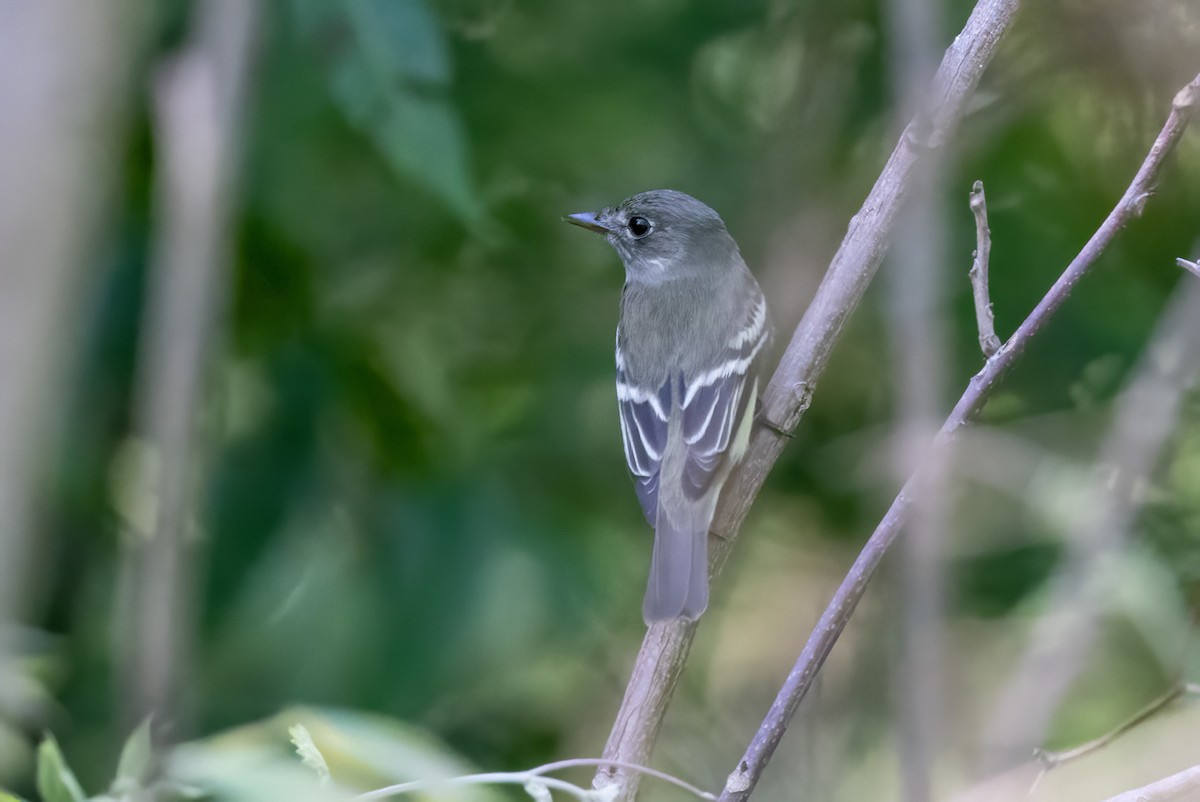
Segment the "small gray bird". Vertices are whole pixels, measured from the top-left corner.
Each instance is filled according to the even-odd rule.
[[[564,220],[604,235],[623,260],[626,274],[616,338],[616,387],[625,454],[645,516],[656,533],[643,613],[646,624],[684,617],[695,621],[708,604],[707,538],[721,487],[746,450],[758,394],[759,366],[771,337],[765,299],[722,220],[710,207],[686,194],[668,189],[644,192],[600,212],[571,214]]]

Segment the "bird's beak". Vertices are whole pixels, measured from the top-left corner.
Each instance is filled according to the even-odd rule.
[[[597,233],[604,234],[610,233],[611,229],[599,221],[597,214],[589,212],[582,212],[564,216],[563,220],[567,222]]]

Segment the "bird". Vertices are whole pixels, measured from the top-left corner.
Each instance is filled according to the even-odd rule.
[[[603,235],[620,256],[626,272],[615,342],[616,390],[625,457],[642,510],[655,535],[642,613],[646,625],[680,619],[697,620],[708,606],[708,535],[722,485],[745,454],[758,404],[761,366],[773,338],[766,299],[720,216],[706,204],[683,192],[661,189],[639,193],[609,208],[563,216],[565,221]]]

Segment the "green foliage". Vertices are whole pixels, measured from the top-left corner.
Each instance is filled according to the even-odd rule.
[[[122,750],[112,788],[113,794],[133,794],[138,789],[144,787],[150,782],[154,767],[154,755],[151,737],[151,719],[147,718],[128,738]]]
[[[252,802],[275,797],[307,802],[343,799],[350,793],[360,793],[401,782],[463,776],[476,770],[429,731],[378,716],[348,710],[295,708],[266,720],[175,748],[167,758],[168,776],[209,790],[217,802]],[[505,797],[487,786],[467,786],[410,798],[462,802],[494,802]]]
[[[85,795],[74,774],[68,766],[59,746],[52,736],[47,735],[38,749],[37,788],[44,802],[84,802]]]
[[[449,95],[451,83],[450,61],[439,24],[422,0],[293,0],[292,6],[300,31],[315,45],[325,45],[332,95],[349,122],[369,136],[394,170],[436,194],[467,222],[478,222],[483,210],[470,173],[467,142],[460,116]]]
[[[155,776],[155,756],[151,739],[150,719],[147,719],[127,738],[122,747],[116,774],[106,794],[87,796],[54,737],[48,734],[38,747],[36,769],[36,787],[41,802],[149,802],[196,802],[208,798],[208,794],[197,788]],[[23,802],[19,798],[0,790],[0,802]]]
[[[560,224],[561,213],[597,208],[648,187],[679,187],[706,200],[722,214],[769,295],[782,348],[896,137],[887,33],[880,1],[554,3],[553,0],[292,0],[268,5],[233,209],[230,304],[204,391],[186,687],[176,734],[187,742],[161,759],[166,776],[238,800],[329,798],[337,788],[367,788],[479,769],[522,769],[564,756],[596,754],[643,631],[638,610],[650,538],[625,472],[612,385],[612,338],[623,275],[604,242]],[[159,232],[153,188],[158,150],[147,108],[137,107],[108,229],[89,253],[79,298],[62,326],[74,366],[48,405],[57,447],[38,501],[41,574],[29,624],[42,632],[16,665],[0,665],[0,782],[30,800],[43,770],[69,794],[72,787],[106,789],[110,799],[144,790],[154,775],[145,724],[121,749],[117,698],[127,657],[114,648],[126,555],[121,550],[129,521],[140,521],[157,503],[143,483],[157,452],[132,426],[148,262]],[[1190,68],[1177,54],[1198,52],[1194,10],[1175,0],[1146,0],[1141,25],[1126,25],[1117,2],[1031,3],[989,72],[945,166],[946,405],[980,368],[966,276],[975,242],[966,194],[976,178],[986,183],[993,227],[992,297],[1000,334],[1009,335],[1113,205]],[[1077,514],[1080,473],[1092,468],[1114,395],[1122,387],[1179,273],[1176,256],[1192,255],[1200,206],[1200,139],[1191,132],[1165,172],[1142,217],[1125,232],[1038,339],[984,413],[992,433],[1037,455],[1014,472],[982,477],[964,471],[946,545],[948,683],[963,708],[985,704],[1013,659],[1064,550],[1061,525]],[[884,452],[896,416],[885,291],[881,281],[859,308],[825,370],[807,416],[757,501],[733,560],[713,595],[659,753],[663,762],[705,787],[719,787],[761,700],[794,658],[802,636],[897,488]],[[1065,744],[1095,735],[1199,652],[1168,666],[1173,636],[1200,609],[1200,408],[1147,492],[1149,513],[1138,522],[1144,546],[1111,579],[1117,585],[1091,678],[1058,720],[1056,737]],[[778,762],[780,790],[811,781],[813,798],[876,798],[875,785],[892,776],[890,675],[886,650],[901,605],[878,603],[887,581],[874,588],[839,648],[810,720],[819,722],[820,766],[807,766],[804,749]],[[171,56],[189,18],[187,2],[169,4],[137,85],[151,82],[151,67]],[[58,755],[36,766],[25,734],[55,728],[80,782]],[[298,758],[287,729],[301,725],[333,780]],[[951,2],[939,39],[959,26],[973,3]]]

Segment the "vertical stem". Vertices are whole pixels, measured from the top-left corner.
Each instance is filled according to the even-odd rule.
[[[69,0],[0,3],[0,254],[0,474],[0,635],[6,625],[36,616],[45,582],[39,582],[31,504],[52,429],[50,414],[57,412],[65,340],[73,336],[74,306],[86,281],[84,267],[95,262],[99,231],[120,156],[120,137],[134,58],[138,51],[140,13],[128,2],[79,3]],[[0,650],[10,640],[0,636]]]
[[[148,478],[158,497],[153,531],[132,537],[123,564],[124,631],[118,657],[123,670],[126,715],[135,720],[153,712],[176,724],[193,621],[190,605],[197,559],[193,529],[196,470],[196,420],[227,294],[233,180],[246,83],[255,41],[257,6],[240,0],[210,0],[197,5],[191,38],[185,49],[160,71],[154,93],[155,136],[158,149],[157,181],[158,225],[140,353],[136,407],[139,433],[157,448],[156,472]]]
[[[994,319],[989,289],[989,268],[991,245],[991,236],[988,221],[985,191],[982,181],[975,181],[970,194],[969,205],[975,219],[977,244],[969,274],[972,286],[976,313],[979,342],[985,358],[991,358],[1002,344],[995,332]]]
[[[943,410],[947,335],[942,308],[946,228],[940,204],[945,164],[930,160],[919,171],[893,245],[887,271],[892,383],[896,389],[898,421],[893,463],[899,482],[917,471],[937,430]],[[892,689],[897,713],[901,798],[907,802],[927,802],[932,796],[932,767],[937,753],[942,681],[942,547],[945,531],[945,471],[935,463],[927,471],[903,542],[899,588],[901,616],[898,669]],[[931,0],[889,0],[885,8],[897,117],[902,121],[925,105],[924,91],[935,64],[934,36],[940,19]]]

